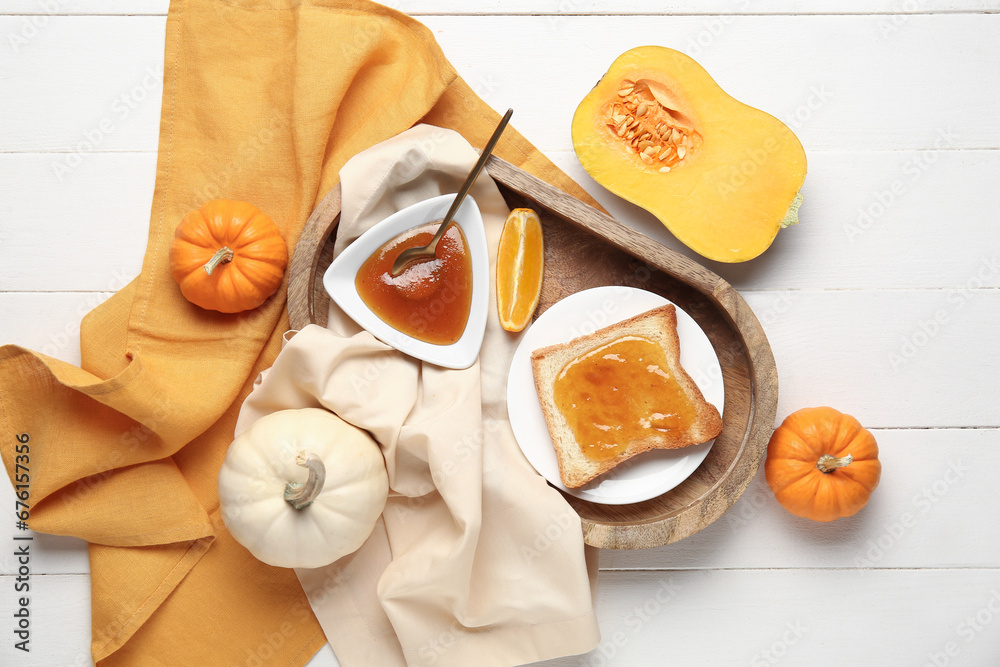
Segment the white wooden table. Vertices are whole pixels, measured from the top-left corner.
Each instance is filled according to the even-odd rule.
[[[730,95],[785,120],[807,147],[809,161],[800,226],[783,231],[767,254],[746,265],[707,265],[739,288],[762,321],[774,351],[781,380],[778,420],[800,407],[826,404],[855,415],[874,432],[882,450],[883,480],[867,509],[850,519],[819,525],[795,518],[778,506],[760,475],[737,504],[715,524],[681,543],[647,551],[603,553],[597,605],[604,637],[595,653],[553,661],[551,665],[1000,665],[1000,416],[998,327],[1000,323],[1000,19],[996,0],[632,0],[626,10],[610,0],[443,0],[396,0],[393,5],[427,23],[462,76],[494,109],[516,108],[515,126],[585,187],[620,220],[685,253],[653,217],[617,199],[587,177],[572,152],[568,127],[575,106],[619,53],[646,42],[671,46],[697,58]],[[78,327],[82,315],[138,274],[145,244],[155,169],[167,0],[2,0],[0,21],[0,343],[16,343],[78,363]],[[37,534],[31,564],[32,651],[28,657],[13,648],[15,581],[13,491],[3,482],[0,545],[0,664],[89,665],[89,578],[85,545],[78,540]],[[336,664],[328,647],[313,664]]]

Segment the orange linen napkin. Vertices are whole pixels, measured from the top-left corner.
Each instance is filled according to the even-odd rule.
[[[0,347],[0,452],[10,479],[16,478],[16,434],[30,438],[30,526],[37,531],[78,536],[90,542],[93,656],[102,665],[304,664],[325,641],[294,572],[261,565],[229,537],[220,519],[215,481],[241,406],[256,378],[277,356],[287,324],[283,290],[252,312],[232,316],[203,311],[184,300],[166,269],[173,229],[186,212],[213,198],[243,199],[257,204],[275,220],[292,249],[313,206],[337,183],[339,170],[350,157],[424,120],[456,129],[475,146],[483,145],[499,118],[457,76],[424,26],[392,10],[367,2],[323,0],[173,0],[167,17],[162,115],[156,180],[144,266],[137,279],[85,317],[81,326],[81,368],[15,346]],[[521,137],[508,128],[496,152],[575,195],[584,193]]]
[[[345,665],[514,665],[591,650],[600,638],[592,608],[590,575],[597,569],[588,572],[579,518],[560,494],[530,467],[518,448],[506,415],[506,377],[518,338],[501,329],[495,306],[491,308],[479,361],[465,370],[446,370],[412,359],[377,341],[331,303],[327,330],[311,324],[292,338],[242,406],[237,435],[261,417],[281,409],[324,407],[371,433],[383,447],[390,479],[391,496],[375,533],[357,553],[326,568],[297,572],[329,641]],[[337,233],[337,253],[374,224],[403,207],[433,196],[457,191],[478,155],[458,133],[422,124],[351,159],[342,170],[343,210]],[[469,192],[482,213],[492,260],[494,264],[501,228],[509,211],[496,185],[484,173]],[[482,278],[491,282],[491,304],[495,302],[494,266]]]

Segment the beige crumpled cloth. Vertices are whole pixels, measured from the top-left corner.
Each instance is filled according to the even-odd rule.
[[[466,370],[448,370],[415,360],[388,347],[361,329],[332,303],[327,329],[312,324],[293,334],[243,404],[236,428],[237,436],[259,418],[276,410],[320,406],[369,431],[382,447],[390,479],[390,497],[380,522],[361,550],[325,568],[296,571],[316,615],[341,664],[386,667],[394,665],[479,666],[520,664],[592,650],[600,640],[591,596],[597,571],[597,551],[584,546],[579,518],[558,492],[540,477],[521,454],[508,422],[505,388],[510,361],[519,337],[501,329],[493,307],[479,361]],[[397,210],[428,197],[456,191],[477,158],[477,152],[455,131],[421,124],[352,158],[341,170],[343,204],[336,245],[337,253],[366,229]],[[485,171],[470,191],[484,217],[492,264],[508,207]],[[494,299],[494,267],[490,265],[491,295]]]

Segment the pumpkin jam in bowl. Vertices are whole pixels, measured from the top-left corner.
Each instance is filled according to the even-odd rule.
[[[399,277],[391,277],[391,264],[405,248],[427,245],[454,198],[453,193],[421,201],[394,214],[370,228],[336,257],[324,275],[323,285],[333,301],[360,326],[385,343],[416,358],[447,368],[465,368],[472,365],[478,356],[485,329],[489,301],[488,250],[481,214],[473,198],[467,196],[438,246],[436,259],[409,266]]]
[[[384,321],[396,329],[415,338],[438,345],[451,345],[459,340],[467,325],[472,299],[472,267],[465,236],[459,225],[451,224],[437,246],[435,259],[416,263],[408,267],[398,276],[391,276],[393,263],[405,249],[426,246],[437,231],[440,220],[407,231],[386,243],[366,260],[355,277],[355,286],[364,303]]]

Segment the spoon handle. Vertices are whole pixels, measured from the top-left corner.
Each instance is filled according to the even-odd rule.
[[[428,249],[435,250],[438,242],[448,228],[459,208],[481,171],[513,114],[513,108],[507,110],[491,137],[483,149],[473,168],[457,193],[434,237],[428,245]]]

